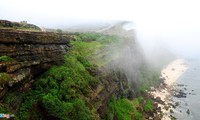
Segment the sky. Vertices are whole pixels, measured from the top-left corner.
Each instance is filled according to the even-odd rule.
[[[13,21],[20,21],[25,20],[29,23],[35,24],[41,27],[52,27],[60,25],[83,23],[89,23],[96,20],[126,20],[133,21],[136,25],[137,35],[141,42],[146,42],[149,44],[154,44],[161,41],[164,42],[161,44],[167,44],[174,50],[180,53],[184,52],[190,54],[198,54],[197,51],[200,50],[197,45],[200,45],[200,13],[199,15],[200,7],[200,2],[197,0],[0,0],[0,19],[5,19]]]
[[[200,20],[200,16],[197,15],[200,10],[199,4],[200,5],[199,1],[187,0],[188,1],[180,0],[0,0],[0,17],[3,19],[8,19],[20,21],[25,20],[41,25],[51,24],[55,24],[66,21],[71,20],[76,20],[80,19],[84,20],[93,20],[98,19],[105,20],[110,19],[119,20],[129,20],[138,22],[145,23],[145,26],[152,27],[151,25],[155,26],[155,22],[158,28],[161,27],[167,27],[166,30],[171,29],[170,26],[181,27],[184,23],[184,27],[189,27],[194,25]],[[152,22],[154,24],[148,24]]]

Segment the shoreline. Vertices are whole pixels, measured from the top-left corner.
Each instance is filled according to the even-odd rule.
[[[170,107],[170,101],[168,99],[171,95],[171,90],[174,89],[173,83],[174,84],[178,79],[178,78],[182,76],[187,69],[186,61],[183,59],[176,59],[170,63],[165,67],[162,70],[160,75],[161,79],[161,83],[159,87],[157,88],[153,88],[149,91],[150,95],[152,95],[153,96],[155,101],[158,105],[158,106],[161,110],[160,111],[161,117],[162,115],[162,120],[171,120],[172,117],[174,117],[170,115],[171,110]]]

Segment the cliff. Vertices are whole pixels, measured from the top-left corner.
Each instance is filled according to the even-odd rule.
[[[1,78],[1,85],[0,83],[1,89],[0,96],[1,98],[8,89],[6,89],[24,82],[28,82],[32,80],[35,76],[45,71],[51,67],[53,65],[58,65],[63,63],[64,59],[64,54],[66,54],[69,48],[68,44],[69,42],[73,37],[74,36],[68,35],[64,35],[53,33],[35,32],[25,31],[21,31],[6,29],[0,29],[0,54],[1,58],[0,63],[0,73],[4,73],[8,75],[9,79],[10,80],[4,80],[3,76],[1,74],[0,80]],[[13,59],[11,60],[3,60],[7,57],[9,57]]]
[[[63,82],[70,82],[71,78],[75,78],[71,82],[77,86],[80,84],[81,88],[81,93],[75,93],[78,95],[82,96],[87,105],[92,107],[89,109],[95,109],[96,112],[92,113],[95,117],[95,119],[100,119],[100,117],[104,117],[108,108],[108,103],[110,99],[113,95],[117,95],[121,96],[124,92],[119,88],[123,85],[118,82],[120,81],[124,81],[123,84],[124,88],[127,87],[127,81],[126,77],[120,79],[119,75],[116,75],[117,71],[113,71],[102,67],[94,67],[92,62],[88,67],[87,59],[90,57],[85,57],[85,52],[90,53],[88,54],[94,58],[97,56],[101,56],[94,61],[96,61],[100,59],[105,56],[104,52],[96,52],[103,48],[96,50],[100,43],[87,42],[76,42],[79,44],[69,44],[71,40],[76,40],[82,34],[71,35],[73,34],[62,34],[47,32],[43,32],[23,31],[12,29],[0,29],[0,84],[1,88],[0,95],[1,103],[4,103],[4,105],[0,105],[0,109],[3,109],[12,113],[16,114],[17,117],[22,118],[24,117],[23,114],[19,114],[22,110],[24,102],[26,103],[26,94],[30,94],[29,90],[30,91],[36,91],[39,86],[41,86],[41,82],[46,82],[46,77],[40,80],[35,80],[38,79],[38,75],[42,74],[54,65],[59,65],[57,68],[52,68],[53,73],[49,72],[47,76],[54,76],[50,82],[46,83],[47,87],[52,82],[61,78],[62,78],[62,83],[58,82],[54,83],[61,87],[64,83]],[[36,112],[40,111],[41,109],[47,112],[50,111],[43,105],[49,102],[47,101],[43,103],[39,102],[41,97],[36,105],[36,106],[40,108],[35,109],[33,105],[31,108]],[[58,118],[62,116],[55,116],[48,113],[47,115],[43,113],[43,119],[54,118]],[[99,38],[99,34],[96,34],[96,37],[91,38],[85,34],[84,37],[85,41],[89,40],[92,41]],[[63,90],[67,91],[68,96],[73,96],[73,92],[68,91],[68,87]],[[80,71],[82,68],[78,66],[79,64],[84,66],[86,70],[84,71]],[[55,70],[60,69],[60,64],[62,69],[65,65],[65,70],[58,70],[59,72]],[[74,72],[77,74],[68,74],[66,71]],[[78,91],[80,88],[72,87],[73,90]],[[103,36],[110,39],[114,39],[113,37]],[[101,64],[105,64],[101,61],[96,65]],[[70,49],[71,45],[75,48],[71,50]],[[62,88],[56,88],[61,92]],[[71,86],[71,83],[68,83],[67,86]],[[32,95],[33,96],[38,96],[39,92],[38,94]],[[6,101],[11,98],[10,102]],[[67,55],[65,59],[63,55]],[[74,65],[74,60],[77,61]],[[76,47],[81,47],[77,49],[75,49]],[[45,88],[43,85],[42,87],[44,90]],[[92,33],[91,36],[95,36]],[[87,64],[85,65],[85,59]],[[77,84],[76,81],[80,81]],[[36,100],[39,98],[33,98]],[[70,98],[64,98],[68,100]],[[71,52],[68,53],[69,49]],[[59,78],[56,77],[58,74]],[[65,64],[70,64],[66,66]],[[82,80],[85,76],[86,78]],[[86,93],[82,91],[87,91]],[[63,95],[64,93],[60,94]],[[31,102],[27,103],[30,104]]]
[[[134,101],[130,101],[138,95],[143,92],[149,87],[156,84],[158,81],[158,75],[148,68],[143,57],[140,46],[134,38],[132,31],[124,31],[123,24],[119,25],[111,28],[111,32],[107,30],[102,33],[69,33],[61,34],[49,32],[37,32],[4,28],[0,29],[0,84],[1,88],[0,95],[0,111],[4,113],[14,114],[16,119],[85,119],[89,120],[100,119],[127,119],[125,118],[143,119],[145,114],[152,110],[152,102],[145,98],[139,98]],[[147,110],[143,110],[142,106],[146,106]],[[121,34],[114,35],[119,32]]]

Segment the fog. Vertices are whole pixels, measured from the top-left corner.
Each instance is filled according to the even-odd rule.
[[[174,53],[183,57],[200,57],[200,52],[199,54],[200,48],[199,49],[200,42],[200,34],[199,36],[200,27],[198,24],[189,26],[186,26],[190,24],[191,23],[186,23],[181,25],[180,27],[174,24],[175,25],[170,25],[166,27],[163,27],[161,24],[161,27],[157,28],[155,28],[157,27],[152,25],[156,24],[154,23],[153,22],[151,27],[144,27],[146,26],[136,28],[137,33],[137,37],[141,43],[141,44],[146,50],[147,51],[151,52],[156,46],[160,46],[168,48],[169,50],[170,51]]]
[[[16,0],[18,1],[10,0],[0,0],[0,19],[5,19],[13,21],[20,21],[25,20],[29,22],[37,25],[41,27],[52,27],[57,28],[65,26],[73,26],[78,24],[95,23],[95,21],[118,20],[124,20],[133,21],[135,25],[136,33],[138,39],[146,54],[152,54],[155,50],[159,51],[156,46],[160,46],[160,48],[166,48],[170,51],[181,56],[188,57],[200,57],[199,49],[200,41],[200,33],[199,35],[200,27],[200,16],[198,12],[200,11],[199,2],[191,0],[150,0],[152,1],[146,0],[87,0],[47,0],[28,0]]]

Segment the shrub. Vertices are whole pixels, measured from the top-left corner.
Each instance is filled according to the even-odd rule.
[[[42,97],[42,104],[41,104],[43,108],[47,111],[49,115],[47,116],[50,116],[56,119],[67,120],[75,119],[86,120],[92,120],[94,119],[93,115],[90,111],[88,107],[87,107],[82,99],[75,99],[70,102],[62,102],[55,96],[51,94],[48,94]]]
[[[73,105],[74,107],[76,112],[76,116],[75,117],[74,115],[75,119],[84,120],[91,120],[95,119],[92,113],[89,109],[85,104],[83,100],[81,99],[76,99],[73,101]]]
[[[110,106],[111,110],[114,114],[115,116],[116,114],[117,119],[122,120],[130,120],[131,118],[131,113],[133,113],[135,109],[133,105],[126,99],[121,99],[115,100],[113,98],[109,104],[109,108]]]
[[[143,114],[137,111],[135,111],[133,115],[133,120],[143,120]]]
[[[64,104],[55,96],[51,94],[46,94],[48,95],[43,96],[41,102],[41,106],[46,110],[44,111],[48,112],[49,116],[50,116],[54,118],[60,119],[64,119],[68,116],[66,116],[68,111],[67,110],[65,105],[64,107]]]

